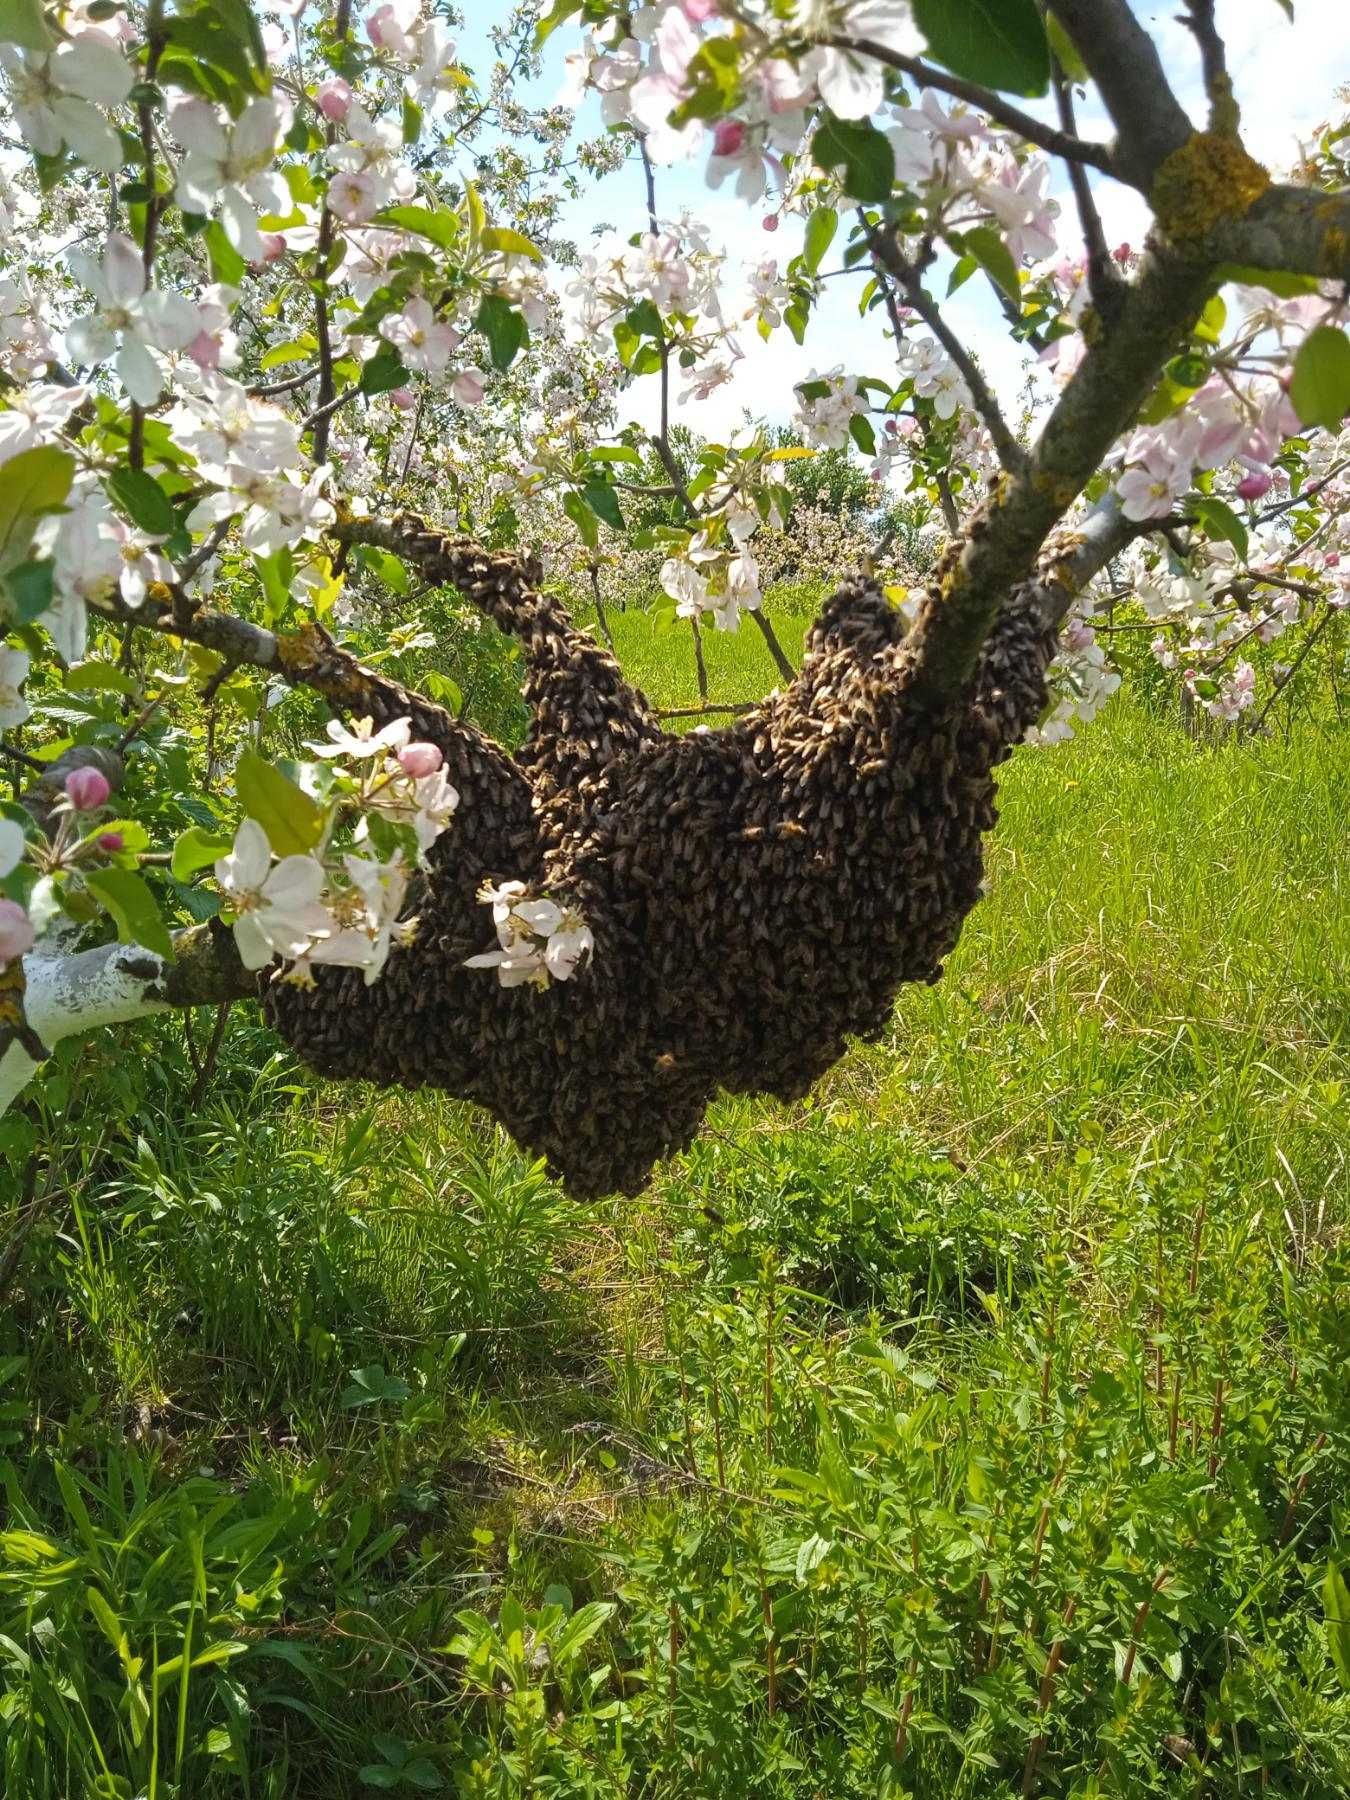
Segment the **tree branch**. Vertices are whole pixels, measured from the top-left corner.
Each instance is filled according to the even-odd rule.
[[[940,570],[940,581],[921,611],[910,638],[917,698],[934,706],[950,701],[969,679],[985,635],[1004,602],[1032,575],[1047,536],[1095,472],[1116,438],[1128,427],[1155,382],[1159,368],[1202,309],[1213,286],[1212,268],[1161,246],[1146,257],[1135,284],[1127,291],[1114,331],[1088,353],[1056,405],[1029,457],[1009,478]]]
[[[1079,163],[1070,161],[1067,171],[1084,237],[1089,292],[1093,305],[1105,321],[1109,322],[1124,286],[1111,256],[1085,168]],[[1061,123],[1071,133],[1077,128],[1071,82],[1056,58],[1053,62],[1053,84]]]
[[[993,91],[875,41],[831,33],[812,40],[823,45],[863,55],[905,74],[921,86],[929,87],[966,102],[1027,141],[1063,158],[1098,168],[1108,173],[1117,173],[1109,147],[1077,137],[1023,111]]]
[[[1216,261],[1350,282],[1350,188],[1331,193],[1284,184],[1273,184],[1242,214],[1235,214],[1216,223],[1207,236],[1205,245]]]
[[[1193,126],[1172,92],[1152,38],[1124,0],[1049,0],[1050,8],[1065,29],[1096,84],[1118,135],[1103,166],[1147,195],[1162,163],[1191,138]]]
[[[973,358],[943,318],[936,302],[923,286],[917,270],[901,253],[893,228],[889,233],[875,232],[871,239],[873,251],[900,286],[905,300],[929,327],[961,374],[971,395],[973,406],[988,430],[1000,460],[1010,472],[1024,466],[1027,456],[1005,421],[996,398]]]

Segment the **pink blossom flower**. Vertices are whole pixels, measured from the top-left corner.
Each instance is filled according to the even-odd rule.
[[[486,391],[484,381],[478,372],[471,370],[463,370],[456,374],[451,385],[452,394],[457,403],[463,406],[475,406],[481,403]]]
[[[7,965],[23,955],[30,949],[35,941],[35,934],[32,924],[23,908],[15,901],[0,897],[0,966]]]
[[[416,779],[424,778],[434,774],[441,769],[444,760],[441,750],[433,744],[425,741],[418,741],[407,744],[397,752],[397,760],[404,773]]]
[[[1237,483],[1236,494],[1245,501],[1255,501],[1264,496],[1271,488],[1273,479],[1271,473],[1264,469],[1258,469],[1250,472]]]
[[[340,122],[345,116],[352,102],[353,93],[349,84],[342,77],[333,76],[320,83],[316,93],[316,104],[323,117],[332,122]]]
[[[111,792],[110,784],[101,771],[93,767],[82,767],[71,772],[64,784],[64,791],[76,810],[82,812],[94,812],[106,804]]]
[[[413,410],[415,403],[415,398],[411,389],[405,386],[391,390],[389,397],[391,404],[397,409],[403,411]]]
[[[275,263],[286,253],[287,246],[285,237],[279,233],[264,233],[261,238],[263,255],[261,260],[266,264]]]
[[[745,127],[740,121],[732,119],[723,119],[715,127],[713,141],[713,154],[724,157],[736,156],[740,151],[745,140]]]

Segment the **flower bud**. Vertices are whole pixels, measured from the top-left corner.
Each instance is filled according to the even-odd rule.
[[[762,224],[763,230],[770,233],[776,232],[779,227],[779,220],[777,214],[770,214],[763,219]]]
[[[411,389],[406,386],[397,388],[390,391],[389,398],[394,407],[402,411],[412,410],[415,405],[415,398]]]
[[[720,9],[719,0],[682,0],[682,9],[687,19],[696,24],[704,22],[718,15]]]
[[[1245,501],[1254,501],[1259,499],[1271,489],[1273,477],[1267,469],[1252,470],[1238,482],[1236,488],[1237,495]]]
[[[122,833],[115,831],[107,831],[98,836],[96,843],[99,850],[108,855],[113,855],[121,851],[124,847],[124,838]]]
[[[96,767],[81,767],[71,772],[64,782],[64,792],[75,809],[81,812],[95,812],[108,801],[111,790],[108,780]]]
[[[202,370],[216,370],[219,366],[221,351],[220,338],[209,332],[201,331],[186,347],[186,353]]]
[[[339,122],[344,118],[352,103],[353,93],[349,83],[340,77],[333,76],[320,83],[316,92],[316,104],[323,117],[332,122]]]
[[[426,741],[413,741],[398,751],[397,760],[403,772],[416,780],[435,774],[443,765],[443,755],[438,747]]]
[[[1133,252],[1130,244],[1126,242],[1119,245],[1113,253],[1115,260],[1120,263],[1126,263],[1130,258]]]
[[[713,143],[713,153],[719,157],[735,156],[741,151],[745,138],[745,127],[740,121],[733,119],[723,119],[718,122],[714,130]]]
[[[279,233],[264,233],[261,237],[264,264],[274,263],[285,255],[287,247],[285,237]]]
[[[22,906],[10,899],[0,897],[0,966],[6,965],[27,952],[35,941],[35,935],[31,922]]]

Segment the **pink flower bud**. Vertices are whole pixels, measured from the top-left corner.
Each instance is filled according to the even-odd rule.
[[[693,23],[702,23],[718,15],[720,9],[719,0],[682,0],[682,10],[687,18]]]
[[[397,48],[403,38],[403,34],[397,22],[392,5],[386,4],[379,7],[365,20],[365,29],[372,46],[376,48]]]
[[[6,965],[27,952],[35,941],[35,935],[31,922],[23,908],[15,901],[0,897],[0,966]]]
[[[1272,474],[1267,470],[1254,470],[1243,477],[1236,487],[1236,494],[1245,501],[1256,501],[1267,493],[1272,485]]]
[[[100,834],[96,841],[98,849],[106,854],[111,855],[118,853],[124,848],[124,839],[122,833],[115,831],[109,831]]]
[[[1123,264],[1128,261],[1132,254],[1132,250],[1130,244],[1126,242],[1119,245],[1113,253],[1115,260]]]
[[[318,109],[324,118],[333,122],[339,122],[344,118],[352,103],[353,93],[349,84],[342,77],[333,76],[320,83],[316,92],[316,101]],[[378,18],[378,14],[373,16],[371,24]]]
[[[1332,551],[1326,554],[1324,558],[1324,563],[1327,568],[1335,568],[1339,567],[1341,558],[1339,552]]]
[[[64,791],[76,810],[82,812],[95,812],[108,801],[111,790],[108,780],[96,767],[81,767],[71,772],[64,782]]]
[[[219,338],[208,332],[202,331],[186,347],[187,354],[202,370],[214,370],[218,368],[221,354],[221,344]]]
[[[410,388],[404,386],[392,390],[389,395],[390,402],[398,409],[405,411],[414,409],[415,403],[415,398]]]
[[[453,398],[462,406],[476,406],[482,402],[485,392],[485,385],[480,375],[474,371],[466,370],[458,373],[451,383]]]
[[[764,231],[772,233],[777,231],[779,227],[779,220],[777,215],[772,214],[765,217],[762,222],[762,227]]]
[[[287,245],[284,236],[279,233],[263,233],[261,239],[263,250],[263,263],[274,263],[286,254]]]
[[[736,156],[741,150],[745,139],[745,127],[740,121],[732,119],[723,119],[718,122],[714,130],[713,145],[713,153],[720,157]]]
[[[435,774],[443,765],[443,755],[438,747],[428,742],[416,741],[408,744],[398,751],[397,760],[404,773],[415,779],[419,779]]]

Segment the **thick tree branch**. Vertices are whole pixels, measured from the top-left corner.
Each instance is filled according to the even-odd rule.
[[[967,103],[1020,137],[1056,155],[1109,172],[1116,173],[1109,146],[1085,140],[1026,113],[996,92],[870,39],[832,33],[812,41],[871,58],[910,77],[918,85],[935,89]]]
[[[254,996],[259,978],[242,968],[231,933],[215,922],[182,931],[175,937],[172,961],[135,944],[108,944],[72,954],[54,954],[41,944],[24,959],[26,1019],[43,1048],[49,1051],[63,1038],[166,1011]],[[40,1062],[16,1041],[0,1059],[0,1114],[4,1113],[31,1078]]]
[[[1172,92],[1152,38],[1124,0],[1049,0],[1050,8],[1063,25],[1098,88],[1117,134],[1106,164],[1098,164],[1147,195],[1162,163],[1189,140],[1194,128]]]
[[[1001,606],[1034,572],[1047,537],[1099,466],[1115,439],[1128,427],[1155,382],[1159,368],[1201,310],[1214,284],[1211,266],[1159,246],[1146,259],[1123,304],[1114,331],[1089,352],[1056,405],[1028,459],[1006,482],[952,553],[910,636],[910,652],[916,664],[916,698],[935,706],[948,702],[963,688],[975,666],[981,644]]]
[[[1277,183],[1269,187],[1244,214],[1234,214],[1217,222],[1207,236],[1206,247],[1218,263],[1228,262],[1256,268],[1350,282],[1350,188],[1332,193]]]

